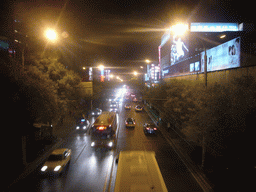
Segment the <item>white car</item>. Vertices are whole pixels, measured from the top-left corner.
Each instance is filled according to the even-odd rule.
[[[57,174],[61,173],[70,162],[71,158],[71,149],[63,148],[59,148],[61,149],[55,149],[51,154],[47,160],[44,164],[41,169],[41,173],[50,173]]]

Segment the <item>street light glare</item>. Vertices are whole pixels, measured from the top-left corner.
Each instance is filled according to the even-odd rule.
[[[188,29],[188,25],[186,24],[177,24],[173,26],[169,29],[176,35],[183,35]]]
[[[97,67],[101,70],[104,70],[104,65],[100,65]]]
[[[146,63],[150,63],[150,60],[146,59],[145,61]]]
[[[56,32],[54,30],[50,29],[49,28],[46,32],[46,36],[48,39],[54,41],[52,40],[56,40],[57,36]]]

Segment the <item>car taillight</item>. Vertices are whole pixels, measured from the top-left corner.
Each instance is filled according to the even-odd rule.
[[[157,128],[154,128],[154,130],[157,130]]]
[[[101,126],[97,128],[99,129],[97,130],[103,130],[107,128],[103,126]]]
[[[148,130],[149,130],[149,127],[145,128]]]

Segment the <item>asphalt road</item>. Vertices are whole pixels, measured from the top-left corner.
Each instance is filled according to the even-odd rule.
[[[40,169],[35,171],[12,188],[11,191],[15,191],[23,189],[27,191],[100,191],[112,191],[114,184],[117,165],[114,163],[115,158],[119,151],[124,150],[148,150],[155,151],[157,161],[166,184],[168,191],[175,191],[179,192],[188,191],[190,192],[203,191],[194,179],[178,156],[161,134],[161,133],[156,136],[145,136],[142,126],[144,122],[152,122],[146,112],[134,112],[135,103],[132,103],[132,110],[124,110],[124,104],[120,105],[120,108],[118,116],[118,139],[116,148],[111,150],[103,148],[91,148],[90,143],[90,136],[88,132],[81,132],[75,131],[69,134],[67,137],[63,138],[63,142],[60,147],[70,148],[72,151],[71,163],[64,173],[60,176],[51,177],[39,175]],[[136,127],[133,129],[128,129],[125,127],[124,120],[128,117],[133,117],[136,121]],[[107,106],[107,101],[105,105]]]

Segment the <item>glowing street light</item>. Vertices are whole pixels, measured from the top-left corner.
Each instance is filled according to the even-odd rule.
[[[45,35],[48,40],[53,41],[57,40],[57,32],[56,34],[55,30],[51,29],[47,29],[45,33]]]
[[[150,62],[150,60],[146,59],[145,62],[149,64]]]
[[[170,26],[170,29],[175,35],[183,35],[187,30],[188,32],[188,25],[186,24],[177,24],[175,26],[174,24],[171,28]]]
[[[98,67],[100,70],[104,70],[104,66],[103,65],[99,65]]]
[[[137,76],[139,74],[135,71],[134,70],[134,75]]]

